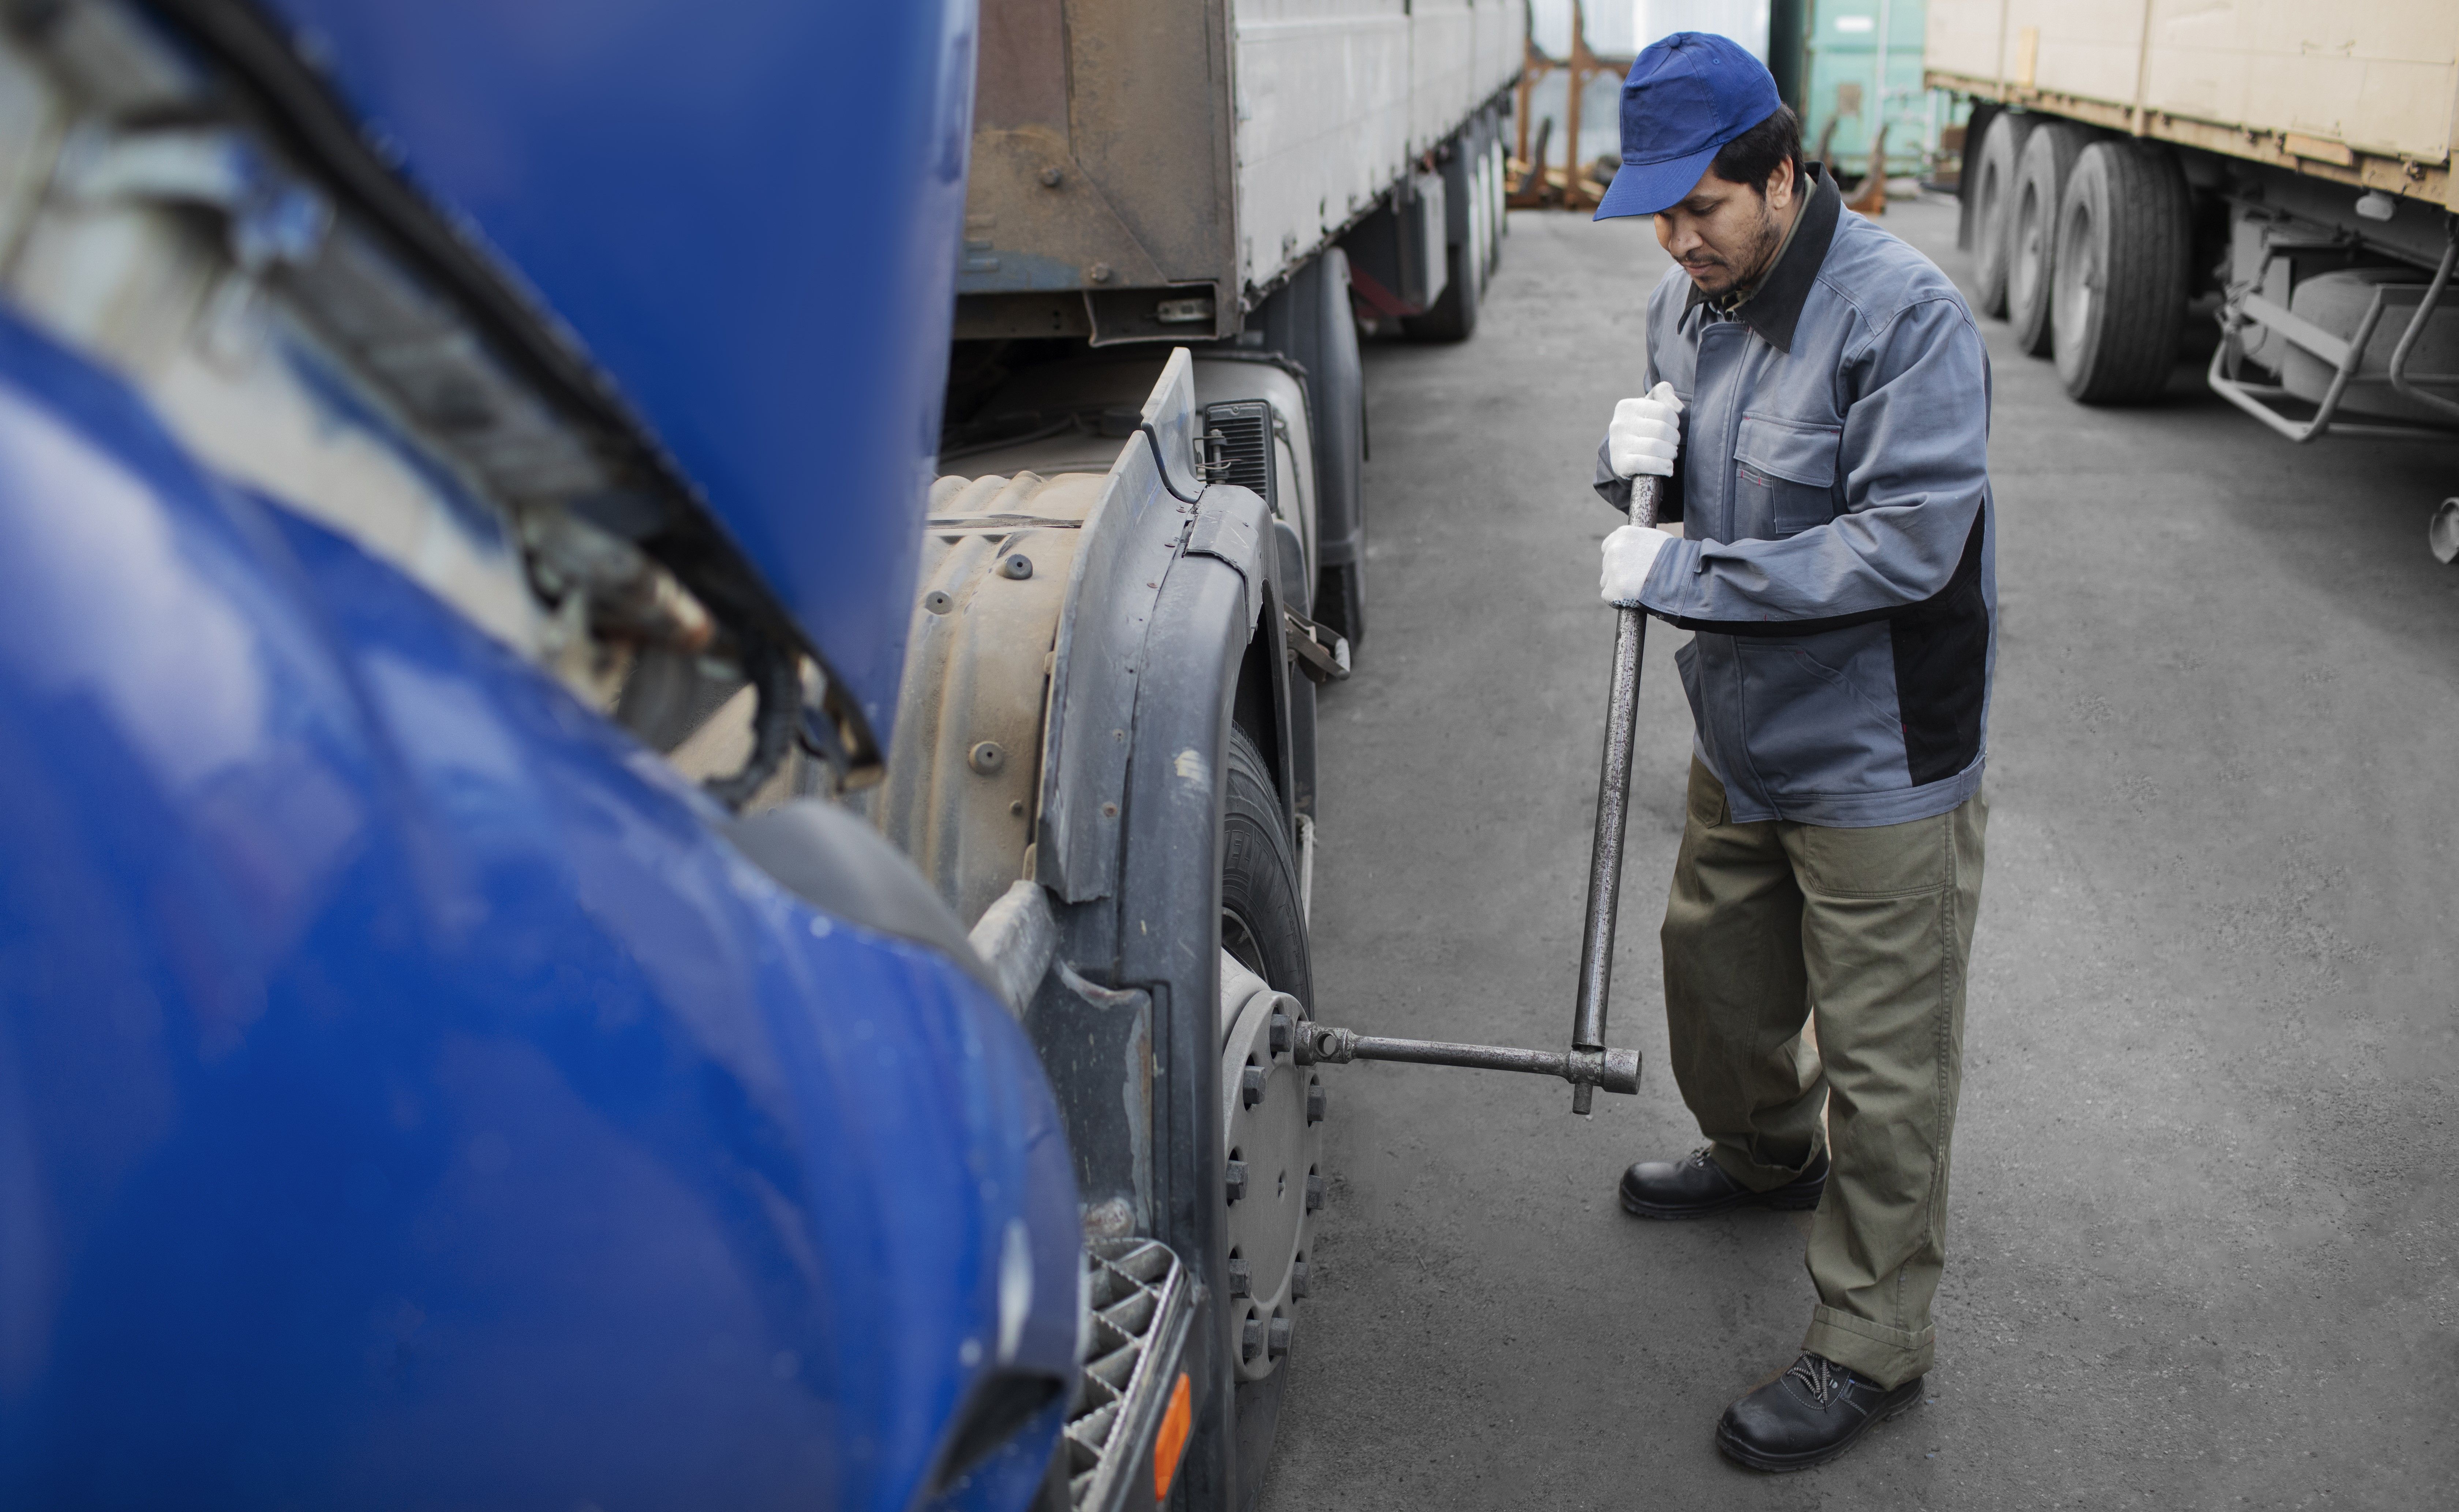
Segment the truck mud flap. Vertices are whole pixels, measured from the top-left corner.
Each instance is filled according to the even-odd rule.
[[[1069,1414],[1061,1443],[1074,1512],[1115,1512],[1162,1499],[1188,1438],[1190,1384],[1182,1363],[1193,1317],[1190,1276],[1175,1253],[1160,1242],[1131,1237],[1091,1241],[1086,1249],[1086,1313],[1080,1395]]]

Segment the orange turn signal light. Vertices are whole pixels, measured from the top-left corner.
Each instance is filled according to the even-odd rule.
[[[1153,1453],[1155,1496],[1157,1502],[1166,1500],[1189,1434],[1191,1423],[1190,1383],[1188,1376],[1182,1371],[1176,1381],[1154,1442]]]

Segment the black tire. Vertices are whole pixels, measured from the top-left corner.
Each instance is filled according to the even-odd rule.
[[[1447,250],[1447,278],[1444,292],[1423,315],[1403,318],[1403,331],[1413,340],[1421,342],[1455,343],[1468,340],[1476,330],[1480,307],[1477,273],[1473,249],[1465,242],[1450,245]]]
[[[2019,161],[2009,213],[2007,274],[2007,310],[2020,349],[2033,357],[2049,356],[2051,349],[2056,225],[2074,162],[2092,138],[2087,129],[2062,120],[2043,123],[2030,132]]]
[[[1476,243],[1476,200],[1482,177],[1476,172],[1481,136],[1474,120],[1451,140],[1441,167],[1445,200],[1446,281],[1443,292],[1423,314],[1403,319],[1403,330],[1413,341],[1456,343],[1471,338],[1477,326],[1482,272]]]
[[[1503,241],[1508,233],[1507,181],[1508,174],[1506,155],[1502,140],[1500,120],[1495,126],[1495,138],[1489,150],[1492,168],[1489,179],[1490,242],[1487,273],[1489,278],[1499,269]]]
[[[1984,315],[2002,317],[2007,313],[2007,260],[2013,191],[2023,148],[2036,119],[2025,114],[2001,113],[1991,121],[1982,146],[1975,194],[1975,308]]]
[[[2088,405],[2138,403],[2163,392],[2176,361],[2189,296],[2193,229],[2191,195],[2176,158],[2161,144],[2112,138],[2092,144],[2080,155],[2064,193],[2057,220],[2052,319],[2053,353],[2069,396]]]
[[[1312,1005],[1311,961],[1294,844],[1283,820],[1283,808],[1268,765],[1248,731],[1233,724],[1224,774],[1222,856],[1222,947],[1275,988]]]
[[[1295,850],[1271,774],[1258,747],[1244,729],[1233,725],[1223,774],[1222,947],[1276,990],[1289,993],[1311,1009],[1313,1004],[1310,947],[1300,892]],[[1237,1382],[1233,1394],[1235,1429],[1231,1461],[1232,1505],[1225,1512],[1247,1512],[1258,1500],[1272,1448],[1290,1367],[1286,1359],[1262,1380]]]

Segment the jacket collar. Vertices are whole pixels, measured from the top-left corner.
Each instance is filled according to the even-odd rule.
[[[1751,327],[1780,351],[1788,351],[1800,312],[1828,252],[1842,207],[1840,194],[1820,163],[1805,165],[1812,188],[1775,263],[1755,286],[1719,307]],[[1686,301],[1685,313],[1699,305],[1716,303],[1692,284]]]

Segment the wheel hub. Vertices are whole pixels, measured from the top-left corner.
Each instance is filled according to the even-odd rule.
[[[1322,1136],[1325,1098],[1316,1069],[1296,1064],[1292,1053],[1308,1015],[1297,999],[1270,986],[1225,951],[1221,956],[1222,1086],[1228,1178],[1225,1187],[1230,1262],[1228,1305],[1234,1361],[1240,1380],[1258,1380],[1272,1374],[1289,1348],[1297,1302],[1305,1295],[1315,1216],[1323,1204]]]

